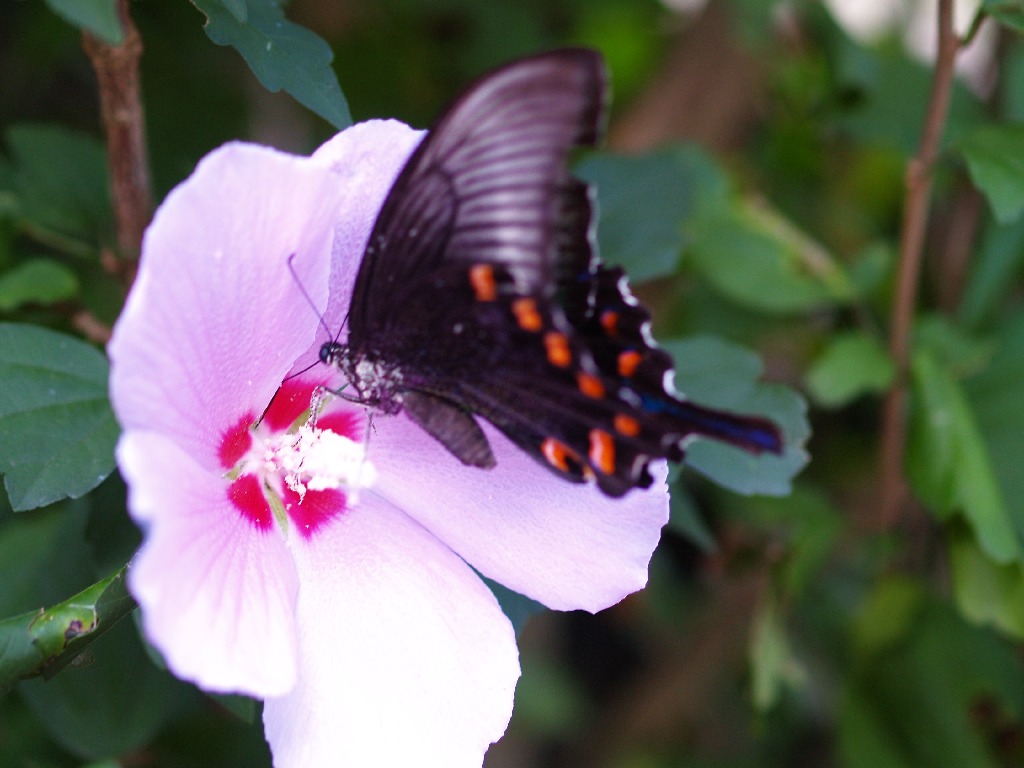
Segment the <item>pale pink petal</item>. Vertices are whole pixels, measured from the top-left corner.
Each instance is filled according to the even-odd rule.
[[[263,721],[277,768],[306,768],[310,766],[411,766],[449,768],[480,766],[487,746],[503,734],[512,711],[514,686],[520,671],[513,630],[486,586],[458,557],[402,513],[378,499],[364,496],[360,505],[332,523],[308,543],[296,537],[291,541],[301,579],[297,616],[302,663],[296,688],[288,696],[266,700]]]
[[[647,491],[634,491],[619,499],[609,499],[592,486],[571,485],[541,466],[492,427],[483,422],[498,464],[491,470],[467,468],[405,416],[375,418],[370,440],[370,458],[380,474],[374,490],[411,515],[481,573],[556,610],[584,609],[593,612],[608,607],[646,584],[648,563],[669,515],[665,465],[654,465],[655,484]]]
[[[308,348],[317,330],[316,311],[301,293],[303,287],[317,307],[325,306],[336,189],[332,176],[322,165],[261,147],[232,143],[213,152],[167,197],[146,233],[140,272],[110,342],[112,403],[124,429],[142,428],[168,435],[205,466],[216,467],[218,442],[224,429],[243,413],[259,415],[298,355]],[[294,277],[288,269],[288,258],[294,253]]]
[[[147,535],[129,570],[129,588],[143,607],[142,619],[147,637],[162,654],[173,673],[210,691],[241,692],[256,696],[277,695],[292,688],[296,673],[294,602],[298,583],[293,560],[276,528],[261,532],[244,519],[228,501],[226,482],[207,471],[164,436],[133,430],[122,437],[117,448],[118,463],[129,486],[129,507]]]

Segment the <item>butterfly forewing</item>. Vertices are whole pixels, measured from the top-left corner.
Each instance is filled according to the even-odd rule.
[[[401,296],[420,289],[430,274],[444,264],[496,264],[508,267],[523,292],[553,292],[556,286],[557,252],[565,245],[566,212],[585,203],[585,196],[567,172],[567,155],[573,147],[594,145],[601,128],[606,75],[599,55],[592,51],[569,48],[506,66],[485,78],[452,106],[418,147],[399,176],[374,225],[354,289],[349,325],[354,344],[392,324],[396,290]]]

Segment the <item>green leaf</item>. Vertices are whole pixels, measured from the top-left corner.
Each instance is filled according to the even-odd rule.
[[[739,448],[709,439],[698,438],[688,446],[685,464],[719,484],[745,496],[756,493],[783,496],[790,492],[792,479],[809,460],[803,446],[810,434],[805,401],[794,391],[784,385],[757,381],[761,374],[761,362],[755,353],[713,337],[695,337],[687,340],[668,341],[663,345],[676,361],[676,388],[689,399],[700,404],[744,414],[763,415],[775,422],[783,432],[785,444],[783,455],[764,454],[754,456]]]
[[[751,667],[751,688],[754,705],[757,710],[764,712],[774,707],[785,687],[801,688],[807,680],[806,671],[795,657],[791,648],[781,612],[775,600],[769,599],[761,604],[755,612],[748,653]]]
[[[71,337],[33,326],[0,323],[0,466],[4,471],[4,482],[11,505],[16,510],[33,509],[64,498],[77,498],[96,487],[114,468],[113,450],[119,433],[107,396],[108,365],[105,357],[91,346]]]
[[[829,501],[826,494],[798,481],[789,496],[782,498],[761,496],[734,500],[730,505],[731,515],[747,526],[758,526],[773,543],[773,582],[780,590],[780,600],[790,600],[814,588],[833,555],[836,544],[843,532],[843,516]]]
[[[102,145],[92,137],[72,132],[57,126],[22,124],[8,129],[7,137],[12,163],[12,188],[15,212],[28,235],[65,253],[77,256],[93,256],[101,243],[108,240],[113,229],[105,155]]]
[[[124,36],[116,10],[117,0],[46,0],[47,6],[54,12],[76,27],[90,32],[111,45],[118,45],[122,43]]]
[[[1006,58],[1000,62],[1000,114],[1004,121],[1019,123],[1024,122],[1024,50],[1018,45],[1008,47]]]
[[[984,194],[992,207],[995,217],[1000,223],[1007,224],[1017,220],[1024,208],[1024,125],[992,125],[979,128],[965,137],[960,144],[971,177],[975,184]]]
[[[501,584],[486,578],[481,577],[497,598],[503,612],[512,624],[516,635],[520,634],[531,616],[546,610],[545,606],[527,597],[515,592]]]
[[[1024,261],[1024,217],[1019,217],[1013,224],[1007,225],[992,224],[987,228],[980,244],[975,251],[974,261],[957,315],[958,320],[964,327],[975,328],[989,320],[1001,308],[1004,297],[1016,291],[1016,284],[1013,278]]]
[[[877,711],[870,700],[870,694],[851,686],[844,690],[840,703],[840,712],[838,734],[838,752],[842,759],[841,765],[857,768],[916,768],[915,764],[908,761],[901,753],[903,747],[893,735],[887,732],[889,728],[886,713]]]
[[[137,606],[125,587],[125,568],[122,569],[69,599],[52,607],[29,612],[0,621],[0,691],[5,690],[19,679],[43,675],[49,678],[75,660],[88,644],[110,629]]]
[[[0,276],[0,311],[10,311],[25,304],[49,304],[70,298],[75,295],[78,289],[78,280],[74,273],[59,263],[45,259],[32,259],[21,264]]]
[[[980,11],[987,14],[1005,26],[1018,32],[1024,32],[1024,2],[1020,0],[984,0],[981,7]]]
[[[857,651],[865,662],[871,655],[880,653],[897,644],[909,632],[920,617],[926,597],[920,585],[908,579],[900,577],[893,577],[881,580],[863,602],[855,619],[852,635]]]
[[[247,0],[220,0],[221,4],[225,7],[238,22],[243,24],[247,22],[248,18],[248,13]]]
[[[884,348],[874,337],[858,330],[833,337],[824,351],[813,364],[807,373],[806,382],[809,392],[816,401],[826,407],[840,407],[864,394],[881,392],[889,386],[895,374],[895,367]]]
[[[347,127],[352,121],[348,106],[331,66],[333,54],[328,44],[311,31],[286,19],[277,0],[248,0],[245,4],[239,0],[191,0],[207,18],[205,33],[215,44],[234,47],[243,57],[263,86],[270,92],[286,91],[298,101],[339,129]]]
[[[971,408],[958,382],[948,375],[928,351],[918,351],[912,357],[912,377],[915,398],[907,463],[908,475],[921,497],[941,515],[962,514],[972,530],[984,552],[996,562],[1007,563],[1020,556],[1020,547],[990,461],[988,450],[980,433]]]
[[[713,533],[704,520],[700,513],[693,497],[684,484],[677,482],[683,470],[680,465],[671,465],[669,469],[668,483],[670,488],[670,515],[667,528],[682,536],[704,552],[709,553],[717,551],[717,544]]]
[[[81,758],[92,760],[131,753],[145,746],[197,696],[194,690],[151,664],[146,656],[132,622],[116,623],[100,640],[89,647],[86,659],[50,680],[33,679],[19,684],[18,693],[59,744]]]
[[[876,242],[867,246],[852,256],[847,268],[854,293],[859,297],[870,296],[884,286],[886,280],[891,274],[896,258],[892,245],[886,242]]]
[[[921,129],[927,111],[933,76],[933,69],[907,56],[904,46],[876,46],[869,48],[846,40],[839,46],[835,76],[844,92],[843,98],[847,105],[839,117],[838,126],[854,143],[873,147],[894,149],[909,159],[917,151]],[[943,149],[984,119],[984,112],[977,99],[961,81],[953,84],[948,116],[943,128],[941,145]]]
[[[44,509],[15,516],[11,515],[0,526],[0,581],[3,585],[0,595],[0,616],[18,613],[47,603],[61,600],[74,591],[78,591],[89,579],[82,580],[77,572],[81,562],[66,555],[69,550],[84,556],[84,549],[81,545],[84,525],[84,509],[82,500],[52,505]]]
[[[749,202],[726,206],[706,206],[686,223],[683,231],[690,237],[685,256],[695,269],[722,293],[740,305],[764,312],[793,313],[851,300],[856,294],[855,285],[830,253],[776,213],[761,205]]]
[[[210,697],[240,720],[248,724],[255,723],[260,713],[260,702],[247,696],[236,694],[226,694],[208,693]]]
[[[987,368],[993,356],[995,345],[992,339],[973,334],[952,322],[946,315],[927,313],[919,316],[914,329],[914,346],[928,351],[942,368],[958,379],[972,375]]]
[[[882,581],[857,620],[853,666],[847,680],[839,714],[838,750],[844,765],[949,768],[995,768],[1006,763],[993,759],[988,728],[979,722],[977,707],[981,701],[1018,713],[1023,699],[1019,683],[1023,671],[1015,649],[995,634],[967,623],[945,602],[931,597],[917,585],[902,581]],[[875,631],[878,624],[885,626],[885,632]]]
[[[1024,472],[1020,471],[1024,463],[1024,440],[1020,439],[1024,431],[1024,387],[1020,386],[1024,378],[1024,312],[1019,310],[1002,318],[997,341],[997,349],[986,369],[963,383],[986,444],[989,448],[989,454],[1004,500],[1014,521],[1018,536],[1024,536]]]
[[[727,180],[707,153],[695,147],[676,146],[641,155],[623,156],[606,153],[593,153],[577,165],[574,171],[580,178],[596,186],[599,204],[597,233],[601,257],[606,262],[623,266],[633,280],[639,282],[675,273],[684,243],[682,221],[693,214],[701,200],[724,198],[728,187]]]
[[[1018,561],[1006,564],[996,563],[985,555],[967,530],[962,527],[954,527],[949,537],[950,557],[954,595],[958,606],[965,617],[976,624],[993,626],[1002,631],[1018,638],[1024,638],[1024,566]]]
[[[550,657],[528,655],[524,653],[522,659],[522,676],[516,687],[516,716],[524,723],[528,724],[528,732],[566,739],[570,733],[577,732],[587,720],[590,701],[579,680],[563,665],[557,663]]]

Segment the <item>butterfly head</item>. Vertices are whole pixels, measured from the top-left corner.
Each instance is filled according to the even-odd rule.
[[[384,413],[394,414],[400,411],[402,407],[403,376],[399,368],[364,352],[357,352],[351,346],[335,341],[327,341],[320,347],[319,356],[321,363],[340,370],[357,395],[349,399],[360,404],[372,407]]]
[[[341,367],[343,362],[346,357],[345,353],[346,349],[344,345],[336,341],[328,341],[321,346],[319,352],[319,358],[320,362],[326,365],[334,367]]]

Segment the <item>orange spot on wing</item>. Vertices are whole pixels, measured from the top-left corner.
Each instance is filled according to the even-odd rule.
[[[497,287],[495,279],[493,267],[486,264],[477,264],[469,268],[469,280],[477,300],[482,301],[494,301],[497,296]]]
[[[600,322],[606,333],[610,336],[618,336],[618,331],[619,313],[612,310],[606,310],[601,315]]]
[[[561,472],[569,473],[574,471],[579,471],[579,457],[567,446],[563,443],[553,438],[548,437],[541,443],[541,452],[545,459],[553,466]]]
[[[512,310],[516,318],[518,325],[524,330],[531,332],[538,332],[543,326],[543,320],[537,309],[535,299],[524,297],[515,300],[512,305]]]
[[[569,345],[569,341],[567,336],[559,332],[552,331],[545,334],[544,339],[548,359],[551,364],[561,368],[568,367],[572,360],[572,354]]]
[[[605,387],[598,377],[581,371],[577,375],[577,381],[580,391],[586,396],[597,399],[604,397],[605,393]]]
[[[614,421],[614,427],[616,431],[625,436],[630,437],[635,437],[640,433],[641,429],[640,424],[636,418],[623,413],[615,414]]]
[[[632,377],[635,373],[642,359],[642,354],[634,350],[628,350],[619,354],[618,359],[618,371],[620,375],[626,378]]]
[[[592,464],[601,472],[608,475],[613,474],[615,470],[615,450],[614,439],[608,432],[593,428],[589,433],[590,444],[589,457]]]

